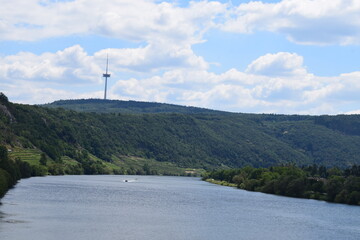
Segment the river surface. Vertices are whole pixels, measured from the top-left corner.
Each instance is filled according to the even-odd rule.
[[[1,200],[0,211],[0,240],[27,240],[31,239],[50,240],[65,240],[69,239],[84,240],[116,239],[133,240],[203,240],[262,239],[284,239],[288,240],[321,239],[360,239],[360,207],[328,203],[320,201],[290,198],[251,192],[216,185],[204,182],[197,178],[146,176],[53,176],[49,177],[36,177],[22,180]]]

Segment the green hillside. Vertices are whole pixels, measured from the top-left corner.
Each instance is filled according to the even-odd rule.
[[[282,162],[291,162],[307,164],[312,163],[321,164],[327,166],[336,166],[347,167],[359,161],[359,147],[359,139],[355,136],[360,136],[360,115],[318,116],[293,115],[253,114],[240,114],[166,104],[129,101],[99,100],[92,100],[76,100],[58,101],[48,105],[53,107],[57,106],[78,111],[85,111],[114,113],[130,111],[137,114],[146,113],[179,113],[199,119],[208,119],[201,124],[206,124],[207,128],[211,126],[208,132],[216,130],[216,139],[223,139],[221,143],[215,143],[215,147],[211,144],[212,153],[217,152],[218,144],[224,143],[221,148],[228,152],[227,159],[237,163],[228,166],[241,166],[241,159],[246,159],[243,164],[249,163],[254,166],[268,166]],[[222,164],[228,165],[224,160],[220,160]],[[235,141],[229,140],[237,136]],[[248,158],[249,150],[252,156]],[[228,148],[235,149],[234,152]],[[247,124],[250,129],[244,126]],[[213,132],[211,136],[215,137]]]
[[[81,112],[111,113],[132,113],[136,114],[143,113],[187,113],[185,114],[194,113],[200,113],[225,114],[226,112],[212,110],[208,109],[186,106],[182,106],[170,104],[150,102],[127,101],[115,100],[89,99],[81,99],[77,100],[59,100],[49,104],[41,105],[48,108],[61,108],[73,110]]]
[[[40,172],[46,167],[51,174],[106,174],[110,173],[131,174],[182,174],[198,172],[202,169],[208,169],[242,167],[248,165],[255,167],[268,167],[293,163],[300,166],[316,164],[331,167],[335,166],[343,168],[350,167],[354,164],[360,164],[360,115],[344,116],[311,116],[231,113],[195,108],[164,104],[107,100],[70,100],[56,102],[45,107],[19,104],[3,101],[0,105],[0,143],[13,150],[11,157],[20,159],[39,167]],[[40,153],[44,153],[48,160],[46,164],[40,165]],[[31,161],[23,154],[33,156]]]

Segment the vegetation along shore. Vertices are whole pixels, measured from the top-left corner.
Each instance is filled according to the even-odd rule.
[[[285,196],[291,197],[315,199],[338,203],[342,203],[356,205],[360,205],[360,165],[355,165],[350,168],[343,170],[336,168],[332,168],[328,169],[323,166],[312,165],[300,168],[295,166],[283,166],[264,168],[259,168],[247,167],[236,169],[220,170],[208,172],[203,176],[203,180],[222,185],[236,187],[241,189]]]

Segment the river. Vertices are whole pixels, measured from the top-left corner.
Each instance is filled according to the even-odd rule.
[[[116,239],[133,240],[193,240],[272,239],[302,240],[307,239],[360,239],[360,207],[329,203],[313,200],[290,198],[246,191],[212,184],[202,181],[198,178],[152,176],[51,176],[47,177],[36,177],[21,180],[15,187],[9,191],[1,201],[0,210],[0,240],[27,240],[31,239],[50,240],[65,240],[69,239],[84,240]]]

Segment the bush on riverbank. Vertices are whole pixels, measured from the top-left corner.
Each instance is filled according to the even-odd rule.
[[[9,188],[9,184],[8,180],[10,179],[10,174],[6,171],[2,169],[0,169],[0,198],[5,195],[5,194]]]
[[[342,171],[336,168],[328,169],[314,165],[301,168],[293,166],[288,166],[264,168],[260,168],[246,167],[239,169],[220,170],[207,173],[203,178],[205,180],[211,179],[211,182],[223,185],[236,186],[241,189],[248,190],[292,197],[317,199],[332,202],[356,205],[360,205],[360,166],[355,165],[351,168]]]
[[[0,146],[0,198],[4,196],[8,189],[9,189],[15,185],[16,183],[20,178],[24,178],[32,176],[32,170],[31,166],[27,163],[19,160],[14,161],[8,158],[8,151],[6,147],[2,146]]]

